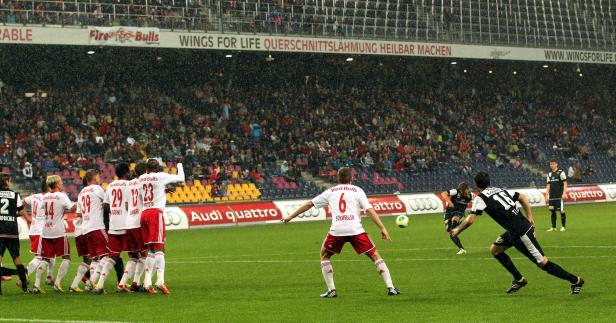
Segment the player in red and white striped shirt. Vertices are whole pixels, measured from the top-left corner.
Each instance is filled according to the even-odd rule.
[[[165,222],[163,216],[163,211],[166,205],[166,185],[174,183],[184,182],[185,178],[182,163],[177,163],[177,175],[169,174],[161,171],[161,167],[159,163],[156,159],[151,159],[147,161],[146,170],[146,174],[139,177],[139,193],[143,202],[143,210],[141,216],[141,223],[142,237],[149,250],[148,256],[146,260],[146,266],[144,282],[144,287],[151,293],[156,293],[156,291],[152,286],[152,278],[154,267],[157,271],[157,278],[156,287],[165,294],[170,294],[164,279],[165,264],[164,251],[164,244],[166,236]]]
[[[345,243],[349,242],[358,254],[366,254],[374,263],[388,290],[388,295],[398,295],[400,290],[394,287],[388,267],[377,251],[376,247],[363,228],[360,215],[362,208],[379,228],[383,239],[391,241],[389,234],[372,206],[369,202],[364,191],[360,187],[351,185],[352,174],[350,168],[342,167],[338,172],[338,180],[340,184],[327,190],[312,200],[307,202],[282,220],[286,223],[313,207],[319,208],[328,206],[332,214],[332,225],[323,243],[321,253],[321,267],[328,289],[321,297],[326,298],[338,297],[333,278],[333,268],[330,261],[331,256],[340,253]]]

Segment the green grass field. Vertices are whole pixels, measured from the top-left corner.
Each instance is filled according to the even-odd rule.
[[[405,229],[396,228],[392,217],[383,218],[394,239],[392,243],[376,242],[391,271],[395,284],[404,292],[399,297],[387,297],[384,285],[373,264],[364,256],[357,256],[350,246],[332,260],[339,298],[324,300],[317,296],[326,289],[320,270],[318,255],[320,244],[330,224],[325,222],[226,228],[168,233],[167,256],[167,281],[173,295],[117,294],[113,292],[115,278],[110,278],[107,295],[55,293],[48,286],[44,295],[21,294],[13,282],[4,282],[0,321],[46,320],[50,322],[81,321],[182,322],[227,321],[478,321],[598,321],[613,322],[616,318],[615,278],[608,274],[616,269],[615,213],[616,204],[568,205],[568,232],[547,232],[549,217],[546,209],[535,209],[538,230],[537,236],[547,256],[571,272],[581,274],[587,282],[581,295],[570,296],[569,284],[546,274],[515,250],[508,251],[520,270],[529,281],[529,285],[513,296],[504,293],[512,278],[489,254],[488,247],[503,230],[485,215],[460,237],[470,253],[460,256],[444,231],[440,215],[411,217],[411,224]],[[63,285],[68,286],[77,266],[75,259]],[[365,227],[374,238],[378,233],[372,222],[364,221]],[[22,244],[24,260],[30,261],[27,242]]]

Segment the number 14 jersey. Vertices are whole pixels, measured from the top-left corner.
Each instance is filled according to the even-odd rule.
[[[365,232],[361,222],[361,210],[365,210],[373,208],[368,199],[363,189],[357,186],[346,184],[340,184],[325,191],[311,201],[317,209],[328,205],[332,216],[332,225],[329,232],[332,236],[351,236],[360,234]]]

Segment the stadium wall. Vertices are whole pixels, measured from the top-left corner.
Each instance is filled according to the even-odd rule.
[[[353,55],[385,55],[400,56],[511,60],[605,64],[616,64],[616,52],[602,51],[494,46],[437,43],[408,42],[379,40],[337,38],[315,38],[295,36],[274,36],[266,34],[223,34],[199,32],[181,32],[163,31],[156,28],[130,27],[91,27],[87,28],[15,26],[0,26],[0,44],[27,44],[83,46],[109,46],[155,48],[202,49],[207,50],[242,51],[316,53]]]
[[[285,200],[281,201],[264,201],[236,203],[178,206],[170,206],[165,209],[164,216],[167,230],[181,230],[240,225],[280,223],[282,217],[287,216],[308,200]],[[444,213],[443,201],[439,193],[406,194],[368,197],[378,214],[382,216],[413,215]],[[588,203],[616,201],[616,184],[599,184],[569,187],[566,203]],[[533,207],[543,207],[547,205],[544,197],[545,189],[528,188],[512,189],[512,190],[527,195]],[[332,218],[328,207],[320,209],[313,208],[298,217],[293,221],[323,221]],[[65,222],[67,232],[72,235],[75,229],[76,214],[69,213]],[[20,239],[28,239],[28,228],[26,222],[19,217],[19,227]]]

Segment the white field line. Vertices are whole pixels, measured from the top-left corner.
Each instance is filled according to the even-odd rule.
[[[64,320],[42,319],[34,319],[12,318],[6,318],[0,317],[0,321],[5,322],[29,322],[52,323],[128,323],[130,322],[112,321],[96,321],[74,320]]]
[[[286,263],[317,263],[319,259],[279,260],[222,260],[212,259],[210,260],[202,260],[184,261],[168,260],[167,263],[174,264],[196,264],[219,263],[250,263],[255,264]],[[495,259],[491,257],[477,258],[469,258],[466,256],[459,256],[453,257],[449,258],[389,258],[385,260],[388,262],[404,262],[423,261],[427,262],[436,261],[491,261]],[[616,258],[616,255],[601,255],[599,256],[572,256],[550,257],[556,259],[595,259]],[[333,262],[365,262],[368,260],[361,258],[363,259],[337,259]],[[522,257],[510,257],[515,260],[523,260],[528,258]]]
[[[171,255],[166,255],[166,257],[169,261],[182,260],[209,259],[216,260],[214,259],[235,258],[247,257],[282,256],[305,255],[318,255],[319,253],[318,247],[316,251],[308,252],[278,253],[274,253],[266,254],[260,253],[236,255],[223,255],[207,256],[185,257],[174,257]],[[595,246],[587,245],[583,246],[567,245],[549,245],[547,246],[542,246],[542,248],[547,250],[554,249],[594,248],[595,249],[616,249],[616,245]],[[393,248],[395,249],[383,248],[382,250],[387,253],[390,252],[423,251],[453,250],[457,250],[455,246],[450,247],[420,248]],[[479,247],[466,247],[467,250],[473,249],[482,250],[482,249],[489,250],[489,245]]]

